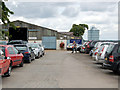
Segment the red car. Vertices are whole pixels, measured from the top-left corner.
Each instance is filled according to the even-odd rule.
[[[10,58],[11,59],[10,62],[11,67],[14,66],[20,65],[18,66],[23,67],[23,54],[18,51],[14,46],[10,45],[0,45],[0,49],[4,52],[5,58],[6,59]]]
[[[5,59],[4,53],[1,49],[0,52],[0,75],[10,76],[11,69],[10,62],[10,58]]]

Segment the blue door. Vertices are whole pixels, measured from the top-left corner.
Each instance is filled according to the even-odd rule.
[[[45,47],[45,49],[56,49],[56,37],[48,36],[50,37],[42,37],[42,43]]]

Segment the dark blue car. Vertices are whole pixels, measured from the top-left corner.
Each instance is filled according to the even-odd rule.
[[[14,47],[15,47],[22,53],[24,57],[23,58],[24,62],[26,62],[31,63],[32,60],[35,60],[35,56],[34,52],[31,47],[25,44],[15,44]]]

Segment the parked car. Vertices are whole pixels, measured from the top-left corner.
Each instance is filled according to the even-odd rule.
[[[99,63],[103,64],[105,58],[105,54],[107,51],[108,46],[109,48],[110,43],[104,43],[100,46],[102,47],[98,50],[98,52],[96,56],[96,61]]]
[[[26,62],[31,63],[32,60],[35,60],[35,56],[34,52],[31,47],[25,44],[15,44],[14,47],[15,47],[22,53],[24,57],[23,58],[24,62]]]
[[[45,53],[44,46],[40,43],[39,45],[42,49],[42,55],[46,54]]]
[[[114,43],[109,46],[105,55],[105,60],[103,64],[103,67],[111,70],[116,73],[116,72],[120,73],[120,45],[116,43]]]
[[[88,54],[89,54],[89,53],[94,47],[94,45],[99,41],[90,41],[85,48],[85,53]]]
[[[98,50],[100,46],[102,43],[103,42],[97,42],[94,46],[94,47],[89,53],[90,56],[94,57],[95,52],[98,52]]]
[[[67,46],[67,50],[72,50],[73,44],[74,43],[69,43]]]
[[[92,57],[93,59],[98,60],[97,56],[98,54],[98,52],[104,52],[100,50],[104,49],[103,48],[105,44],[106,45],[104,50],[106,50],[107,45],[111,44],[109,43],[111,42],[98,42],[95,44],[95,48],[93,48],[93,52]],[[103,53],[102,54],[103,56]]]
[[[10,57],[5,57],[5,51],[3,52],[0,47],[0,76],[4,76],[2,75],[6,76],[10,76],[12,66],[11,68],[11,62],[9,61],[11,61]],[[3,49],[4,49],[4,48],[3,47]]]
[[[85,52],[85,49],[86,45],[90,42],[84,42],[82,46],[81,47],[80,52],[83,53]]]
[[[72,50],[74,46],[73,43],[69,43],[67,46],[67,50]],[[80,51],[80,49],[78,49],[82,46],[78,44],[76,44],[77,48],[77,51]]]
[[[7,45],[11,45],[18,44],[27,44],[27,41],[19,40],[11,40],[11,41],[7,43]]]
[[[35,54],[35,57],[38,58],[42,57],[43,54],[41,45],[38,43],[28,43],[28,47],[29,45],[33,50]]]
[[[0,45],[0,50],[1,48],[3,52],[6,52],[4,54],[6,58],[10,58],[9,57],[11,58],[10,63],[11,63],[11,67],[14,66],[20,65],[18,66],[23,67],[23,54],[18,51],[13,45]]]

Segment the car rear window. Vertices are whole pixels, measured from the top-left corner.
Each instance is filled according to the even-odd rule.
[[[107,52],[108,54],[111,53],[115,45],[113,44],[111,45],[109,45],[108,49],[107,47]]]
[[[23,44],[20,42],[10,42],[7,44]]]
[[[19,50],[27,50],[27,46],[14,46]]]
[[[39,44],[29,44],[30,47],[34,48],[38,48],[39,46]]]

